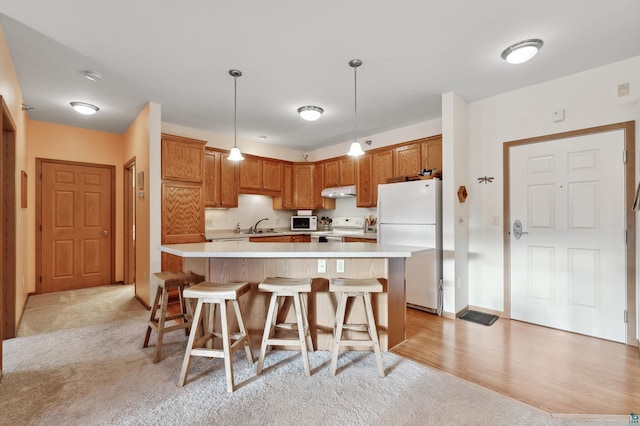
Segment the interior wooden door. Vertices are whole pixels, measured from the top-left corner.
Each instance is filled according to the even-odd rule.
[[[512,147],[510,151],[510,215],[513,226],[511,246],[511,288],[512,318],[533,323],[625,343],[626,327],[624,312],[626,308],[626,262],[624,176],[625,166],[623,160],[625,135],[623,130],[612,131]]]
[[[113,283],[113,183],[114,171],[112,166],[95,165],[50,161],[43,160],[41,164],[40,218],[41,252],[41,260],[40,277],[37,283],[37,292],[42,293],[104,285]]]

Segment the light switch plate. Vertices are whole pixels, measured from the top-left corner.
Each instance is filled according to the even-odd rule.
[[[344,273],[345,271],[345,263],[344,259],[337,259],[336,262],[336,272],[339,273]]]
[[[318,273],[326,273],[326,259],[318,259]]]

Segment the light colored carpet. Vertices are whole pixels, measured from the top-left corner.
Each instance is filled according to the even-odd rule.
[[[225,424],[326,425],[515,425],[628,424],[626,420],[557,419],[541,411],[445,373],[430,369],[389,353],[382,354],[387,376],[383,379],[378,378],[373,355],[366,352],[345,352],[340,355],[338,376],[329,378],[330,353],[318,351],[310,354],[312,376],[305,378],[299,353],[287,351],[270,351],[265,362],[266,368],[261,376],[255,376],[255,364],[248,363],[242,350],[235,353],[234,364],[237,389],[232,395],[226,392],[222,360],[196,358],[192,361],[191,376],[198,375],[183,388],[177,385],[186,339],[183,333],[169,333],[161,363],[152,364],[154,347],[142,348],[148,313],[133,297],[133,286],[110,286],[30,297],[18,337],[4,342],[4,378],[0,387],[0,425],[45,425],[132,425]]]

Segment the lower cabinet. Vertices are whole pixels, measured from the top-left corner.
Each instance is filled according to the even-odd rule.
[[[358,242],[375,243],[373,244],[377,243],[377,239],[368,238],[354,237],[343,237],[343,242]]]

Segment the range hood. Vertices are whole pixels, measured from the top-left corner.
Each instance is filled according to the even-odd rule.
[[[328,188],[322,190],[321,195],[322,197],[331,198],[341,198],[356,197],[356,185],[351,185],[349,186],[344,186]]]

